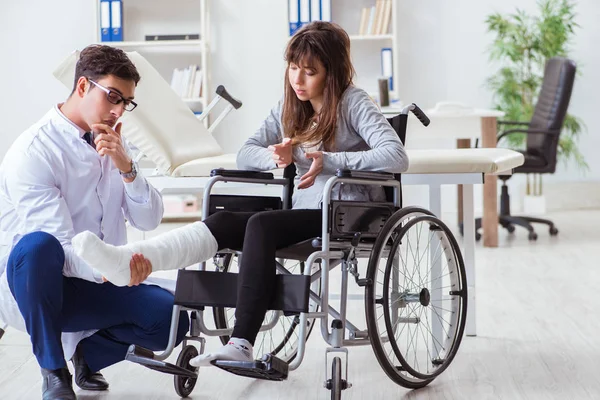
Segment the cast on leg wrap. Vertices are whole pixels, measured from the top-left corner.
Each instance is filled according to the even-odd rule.
[[[77,255],[92,267],[101,272],[106,279],[117,286],[125,286],[129,284],[131,276],[130,271],[130,261],[134,253],[141,254],[151,262],[153,271],[179,269],[208,260],[215,255],[218,249],[218,244],[208,227],[202,222],[196,222],[185,226],[172,230],[148,240],[133,243],[122,246],[114,246],[104,242],[91,232],[87,231],[77,234],[72,240],[72,244]]]

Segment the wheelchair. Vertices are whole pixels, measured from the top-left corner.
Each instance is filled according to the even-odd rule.
[[[323,195],[322,235],[277,251],[277,280],[275,292],[255,343],[255,354],[265,354],[261,359],[251,362],[213,361],[214,365],[234,374],[261,379],[282,381],[302,363],[308,339],[319,319],[322,337],[331,346],[326,349],[326,379],[323,386],[331,391],[331,399],[340,399],[342,391],[351,387],[348,375],[348,347],[370,344],[382,369],[395,383],[410,389],[422,388],[430,383],[448,367],[456,355],[465,329],[467,306],[467,285],[464,263],[457,241],[446,225],[428,210],[416,207],[402,207],[401,176],[395,173],[339,170],[327,182]],[[198,369],[189,365],[189,360],[205,351],[205,336],[218,336],[226,344],[233,329],[233,314],[237,293],[237,265],[242,253],[224,249],[213,258],[214,270],[201,263],[199,270],[181,269],[178,274],[169,343],[165,351],[159,354],[132,344],[125,359],[174,376],[175,391],[182,397],[189,396],[198,380]],[[275,178],[272,173],[216,169],[205,188],[202,215],[207,216],[220,210],[258,211],[290,208],[295,170],[293,164],[284,170],[283,178]],[[377,185],[385,188],[388,201],[380,203],[332,200],[332,189],[339,184]],[[213,186],[220,182],[240,182],[283,186],[282,197],[211,194]],[[347,317],[348,287],[352,278],[364,291],[366,329]],[[165,361],[174,350],[180,310],[191,310],[191,326],[175,365]],[[430,119],[413,103],[397,115],[388,120],[404,144],[409,111],[426,126]],[[330,274],[339,267],[341,275],[339,310],[330,305]],[[211,307],[215,328],[208,327],[205,320],[206,307]],[[358,259],[367,259],[366,269],[359,267]]]

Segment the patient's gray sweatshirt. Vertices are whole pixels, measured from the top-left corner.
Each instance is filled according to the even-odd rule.
[[[320,209],[323,196],[323,189],[327,180],[334,175],[337,169],[346,169],[400,173],[408,169],[408,159],[404,148],[396,133],[375,104],[364,90],[351,86],[344,93],[339,107],[338,123],[335,141],[336,152],[324,152],[324,161],[323,170],[311,187],[304,189],[297,189],[300,177],[306,173],[311,166],[312,160],[305,157],[305,152],[315,151],[313,148],[294,147],[293,156],[298,172],[296,178],[293,200],[293,209]],[[281,117],[282,113],[282,100],[272,110],[257,132],[247,140],[237,155],[237,165],[239,169],[266,171],[276,168],[271,151],[266,147],[282,142],[283,137]],[[383,187],[344,184],[335,186],[332,199],[367,201],[381,201],[385,199]]]

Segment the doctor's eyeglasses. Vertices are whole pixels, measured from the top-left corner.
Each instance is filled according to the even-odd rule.
[[[117,92],[107,88],[90,79],[88,79],[90,82],[105,92],[108,101],[113,104],[118,105],[123,103],[125,111],[133,111],[137,107],[137,103],[131,100],[125,99],[122,95]]]

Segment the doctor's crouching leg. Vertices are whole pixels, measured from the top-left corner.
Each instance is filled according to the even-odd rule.
[[[144,285],[129,287],[118,287],[109,283],[101,284],[80,279],[63,277],[65,258],[64,250],[58,240],[51,235],[43,232],[36,232],[25,235],[15,246],[9,257],[6,273],[10,290],[24,319],[26,328],[31,340],[33,352],[41,368],[43,379],[43,399],[77,399],[72,387],[72,379],[66,364],[61,337],[63,332],[78,332],[98,329],[96,333],[80,342],[73,358],[77,383],[87,385],[86,389],[105,390],[108,385],[98,370],[123,360],[130,344],[136,344],[154,350],[164,350],[168,342],[174,298],[169,292],[156,286]],[[181,342],[189,327],[188,313],[181,312],[176,343]]]
[[[61,340],[61,318],[63,278],[62,271],[65,259],[64,251],[60,243],[51,235],[41,232],[35,232],[22,237],[13,249],[9,257],[7,265],[7,280],[12,294],[25,321],[26,328],[32,343],[33,352],[41,368],[43,379],[43,388],[44,398],[57,398],[74,399],[75,395],[71,386],[71,377],[64,358]]]

